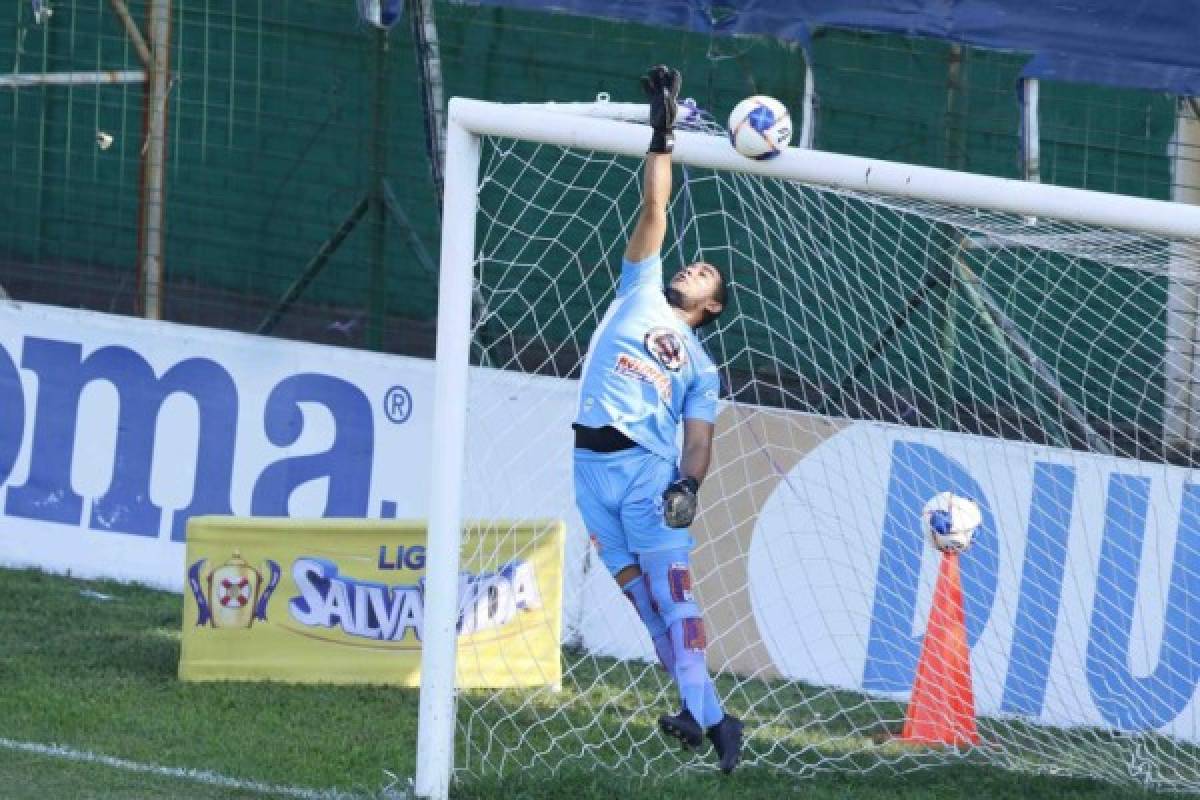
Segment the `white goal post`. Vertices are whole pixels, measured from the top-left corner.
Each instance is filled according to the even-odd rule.
[[[438,309],[433,453],[422,662],[422,679],[415,789],[417,797],[447,798],[454,763],[456,632],[466,449],[469,366],[472,342],[472,302],[475,283],[477,201],[479,196],[481,137],[494,137],[638,159],[646,152],[647,128],[638,122],[606,118],[603,106],[507,105],[455,97],[449,102]],[[764,178],[975,210],[994,211],[1148,234],[1178,242],[1200,242],[1200,208],[1148,199],[1126,197],[795,148],[770,161],[756,162],[738,155],[723,138],[700,132],[678,132],[673,160],[684,167],[758,176]],[[623,105],[620,116],[630,116]]]

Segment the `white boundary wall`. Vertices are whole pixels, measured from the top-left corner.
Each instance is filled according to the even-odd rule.
[[[183,524],[189,513],[308,517],[427,518],[431,453],[440,443],[433,435],[434,362],[109,315],[28,304],[0,307],[0,564],[29,565],[85,577],[110,577],[180,591],[184,583]],[[567,470],[575,389],[570,383],[477,369],[469,391],[507,397],[512,408],[483,429],[493,444],[520,454],[517,473],[545,472],[540,487],[500,474],[491,493],[503,498],[503,508],[486,509],[468,492],[465,516],[561,517],[578,530]],[[526,433],[514,420],[563,431],[548,450],[529,450]]]
[[[815,418],[787,414],[789,425],[824,431],[746,523],[752,533],[746,563],[754,621],[775,671],[809,682],[904,696],[932,592],[936,557],[921,542],[916,504],[946,483],[981,500],[986,522],[963,562],[975,686],[980,714],[1018,714],[1056,725],[1150,728],[1200,742],[1200,717],[1195,700],[1200,652],[1187,641],[1196,626],[1171,624],[1173,594],[1196,599],[1180,576],[1200,575],[1200,476],[1191,470],[975,437],[876,424],[818,425]],[[426,518],[431,451],[439,445],[431,424],[433,363],[425,361],[28,304],[0,311],[0,562],[88,576],[107,576],[179,590],[183,583],[184,544],[172,538],[179,512],[193,504],[198,483],[208,501],[245,516],[262,507],[295,516],[321,516],[333,501],[343,516]],[[467,490],[465,516],[561,516],[569,522],[567,620],[591,652],[629,658],[654,658],[634,615],[602,570],[581,574],[584,533],[571,501],[569,428],[577,387],[568,381],[472,369],[470,391],[508,400],[487,438],[518,461],[487,493],[502,505],[487,509]],[[1121,664],[1089,661],[1089,641],[1114,634],[1130,641]],[[1097,598],[1129,598],[1129,619],[1105,627],[1113,608],[1097,613]],[[900,630],[889,629],[881,614],[881,600],[906,609]],[[911,581],[897,580],[901,563],[918,566]],[[1096,579],[1099,573],[1126,577],[1121,587]]]

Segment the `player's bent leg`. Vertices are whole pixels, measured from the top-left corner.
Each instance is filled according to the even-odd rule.
[[[658,611],[650,592],[648,584],[637,563],[637,559],[614,542],[603,543],[600,535],[592,534],[593,542],[600,552],[601,559],[625,596],[637,612],[651,639],[661,666],[670,676],[674,674],[675,660],[670,641],[668,628]]]
[[[625,596],[634,607],[646,628],[655,648],[660,663],[665,671],[673,676],[675,665],[674,655],[667,626],[658,611],[651,596],[647,580],[638,568],[635,576],[624,578],[629,570],[623,570],[615,576]]]
[[[652,597],[669,631],[675,662],[674,676],[685,709],[702,729],[719,723],[724,714],[716,697],[715,689],[709,676],[705,659],[706,637],[703,619],[692,594],[688,552],[685,548],[640,553],[638,557],[644,574],[648,579]]]
[[[619,480],[614,480],[614,474],[618,473],[612,459],[576,449],[574,459],[574,491],[576,504],[596,551],[609,573],[616,578],[626,569],[640,570],[636,557],[629,548],[619,508],[622,488]],[[618,579],[618,585],[624,581]]]
[[[620,516],[630,549],[636,553],[649,587],[651,597],[667,628],[674,661],[673,675],[684,707],[679,714],[660,717],[660,725],[665,733],[677,737],[687,746],[694,747],[702,743],[706,729],[717,728],[723,735],[713,739],[724,747],[731,739],[732,727],[716,728],[726,717],[708,672],[705,657],[706,638],[701,612],[692,595],[689,556],[693,541],[687,529],[669,528],[663,520],[662,491],[679,475],[675,465],[648,454],[642,462],[631,492],[621,505]],[[729,757],[718,751],[724,768],[740,754],[740,742]]]
[[[615,484],[610,463],[594,454],[576,450],[573,468],[575,501],[590,538],[599,556],[610,573],[615,576],[624,568],[637,565],[637,560],[628,547],[619,509],[619,489]]]
[[[623,481],[614,479],[622,470],[622,464],[610,454],[605,456],[576,451],[574,466],[575,500],[591,540],[601,560],[638,613],[652,640],[661,664],[668,673],[673,673],[674,661],[666,626],[654,605],[641,574],[636,557],[629,551],[621,517],[614,507],[623,490]]]

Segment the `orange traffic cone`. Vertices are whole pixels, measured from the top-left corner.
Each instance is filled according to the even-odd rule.
[[[942,559],[911,698],[900,740],[914,743],[959,746],[979,744],[980,740],[976,725],[973,693],[960,572],[957,553],[943,553]]]

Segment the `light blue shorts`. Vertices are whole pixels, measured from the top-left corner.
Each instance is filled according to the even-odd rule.
[[[663,517],[663,492],[679,475],[676,465],[639,447],[612,453],[597,453],[583,449],[574,449],[574,481],[576,502],[588,531],[610,573],[615,574],[627,566],[638,563],[637,554],[670,549],[690,550],[694,543],[687,529],[667,527]]]

